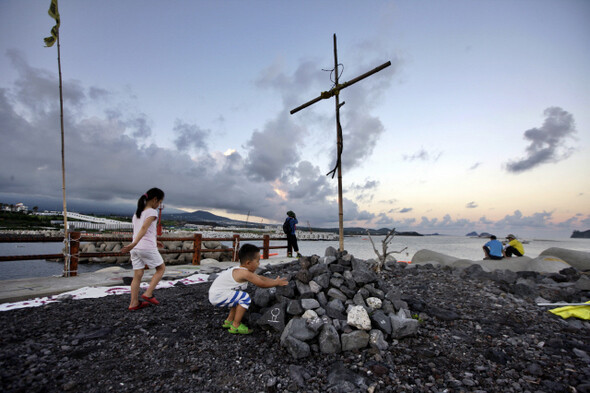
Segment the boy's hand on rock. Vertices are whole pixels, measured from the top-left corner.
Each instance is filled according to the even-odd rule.
[[[279,276],[275,279],[277,282],[277,286],[284,286],[288,285],[288,280],[286,278],[282,278]]]

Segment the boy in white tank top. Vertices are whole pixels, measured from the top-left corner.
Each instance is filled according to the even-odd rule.
[[[259,266],[260,256],[260,248],[251,244],[244,244],[239,251],[240,266],[228,269],[219,274],[212,284],[209,290],[209,300],[215,307],[230,307],[230,311],[228,316],[222,326],[227,329],[231,334],[250,334],[253,330],[244,325],[241,321],[251,302],[250,296],[245,291],[248,281],[259,287],[266,288],[288,285],[288,281],[284,278],[278,277],[273,279],[258,275],[255,272]]]

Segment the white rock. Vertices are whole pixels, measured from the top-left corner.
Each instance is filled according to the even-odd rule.
[[[365,301],[370,308],[374,310],[379,309],[382,307],[382,303],[381,299],[374,297],[368,297]]]
[[[368,331],[371,330],[371,321],[369,316],[367,312],[364,307],[360,306],[355,306],[350,308],[347,318],[347,324],[356,328],[359,329]]]

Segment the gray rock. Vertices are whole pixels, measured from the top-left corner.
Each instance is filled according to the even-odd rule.
[[[347,351],[351,350],[360,349],[367,347],[369,340],[369,333],[363,330],[355,330],[349,333],[344,333],[341,335],[342,351]]]
[[[326,248],[325,252],[325,256],[328,257],[336,257],[338,256],[338,252],[334,247],[330,246]]]
[[[301,315],[304,311],[304,310],[301,305],[301,301],[299,300],[291,300],[290,302],[289,300],[286,310],[286,312],[291,315]]]
[[[284,330],[285,326],[286,307],[285,303],[278,303],[266,309],[260,318],[256,322],[259,326],[266,327],[270,328],[276,332],[280,332]]]
[[[513,271],[509,270],[494,270],[489,276],[490,279],[496,282],[501,283],[512,284],[516,282],[518,278],[517,273]]]
[[[385,334],[390,335],[392,332],[391,320],[389,316],[387,316],[382,310],[378,310],[371,314],[371,320],[374,326],[385,333]]]
[[[338,299],[344,302],[344,301],[348,300],[348,297],[341,291],[335,288],[330,288],[327,294],[329,298],[330,297],[333,298]]]
[[[344,315],[345,309],[344,305],[341,300],[337,299],[334,299],[329,302],[325,305],[326,315],[327,315],[331,318],[343,320],[347,318],[345,314]]]
[[[419,323],[417,320],[410,318],[406,318],[402,309],[396,314],[390,314],[390,316],[392,331],[391,336],[394,338],[401,338],[412,335],[416,333],[418,329]]]
[[[376,348],[382,351],[386,350],[389,346],[382,331],[380,330],[371,330],[369,334],[369,344],[372,348]]]
[[[318,318],[318,314],[313,310],[306,310],[301,317],[305,319],[311,319]]]
[[[344,281],[344,278],[338,277],[333,276],[329,281],[331,286],[335,288],[339,288],[343,285]]]
[[[295,280],[296,286],[299,293],[302,296],[310,294],[313,294],[309,285],[300,281],[301,280]]]
[[[374,282],[377,280],[377,276],[374,272],[361,270],[354,270],[352,271],[353,279],[359,284],[365,284],[369,283]]]
[[[337,353],[341,352],[341,344],[340,337],[335,327],[331,324],[323,324],[318,340],[321,353],[328,354]]]
[[[324,292],[321,292],[317,294],[316,298],[322,307],[325,307],[328,302],[328,301]]]
[[[553,256],[558,258],[566,262],[577,269],[582,271],[586,270],[590,270],[590,252],[572,250],[556,247],[552,247],[541,252],[539,256]]]
[[[314,277],[313,281],[317,283],[319,285],[324,289],[326,289],[329,287],[330,283],[330,274],[328,273],[324,273]]]
[[[313,281],[310,281],[308,285],[310,286],[311,291],[315,294],[320,293],[318,292],[322,291],[322,286],[319,285],[319,284],[312,280]]]
[[[311,281],[312,277],[312,274],[307,270],[302,269],[297,272],[296,276],[295,276],[297,280],[305,284],[307,284]]]
[[[263,288],[257,287],[254,293],[253,297],[253,301],[255,305],[261,308],[263,308],[267,307],[270,302],[271,297],[270,292],[268,288]]]
[[[353,300],[354,304],[361,306],[367,306],[364,299],[360,293],[358,292],[354,295]]]
[[[281,345],[286,348],[289,353],[293,358],[298,359],[304,358],[310,356],[311,352],[310,346],[306,343],[296,338],[291,336],[287,336],[285,340],[281,342]]]
[[[333,263],[337,262],[337,257],[335,256],[326,256],[324,259],[324,263],[327,265],[329,265]]]
[[[285,297],[290,298],[294,297],[296,285],[294,281],[290,281],[288,285],[276,287],[276,295]]]
[[[317,313],[315,318],[305,318],[306,324],[307,327],[317,333],[322,327],[326,322],[324,319],[317,317]]]
[[[301,301],[301,305],[304,310],[308,310],[313,309],[320,307],[320,303],[317,300],[313,299],[302,299]]]
[[[576,290],[577,289],[583,291],[590,291],[590,277],[586,276],[581,276],[575,283]]]
[[[313,277],[315,277],[321,274],[327,273],[329,271],[328,266],[324,263],[318,263],[318,264],[311,266],[309,270]]]
[[[317,336],[317,332],[312,329],[308,327],[306,319],[300,318],[295,317],[290,320],[285,327],[281,336],[280,340],[282,345],[287,337],[293,337],[299,340],[304,341],[309,341]]]

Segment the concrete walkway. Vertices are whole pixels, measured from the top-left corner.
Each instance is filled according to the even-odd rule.
[[[117,267],[109,267],[90,273],[83,273],[73,277],[41,277],[6,280],[0,281],[0,303],[14,302],[55,295],[79,289],[85,287],[96,287],[130,285],[125,283],[124,278],[133,278],[133,270],[129,268]],[[163,280],[170,280],[180,279],[198,273],[209,274],[217,268],[224,269],[238,265],[238,262],[220,262],[213,259],[203,259],[200,265],[167,265]],[[282,257],[273,257],[269,259],[260,261],[261,266],[268,264],[278,264],[290,262],[297,259]],[[155,270],[150,269],[145,271],[142,281],[146,282],[151,279]]]

